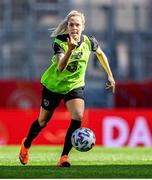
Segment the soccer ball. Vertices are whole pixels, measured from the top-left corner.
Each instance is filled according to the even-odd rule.
[[[94,134],[93,131],[88,128],[86,128],[82,127],[84,128],[79,128],[74,131],[71,137],[71,142],[74,148],[78,150],[78,151],[85,152],[90,150],[95,144],[96,139]]]

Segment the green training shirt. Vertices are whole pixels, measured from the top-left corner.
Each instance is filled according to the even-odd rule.
[[[89,58],[91,52],[96,50],[98,46],[98,43],[95,38],[90,38],[85,35],[82,35],[80,43],[73,51],[71,56],[70,57],[69,62],[66,68],[63,72],[60,72],[57,67],[57,64],[56,53],[61,53],[61,52],[65,53],[68,49],[67,39],[68,35],[64,34],[65,35],[60,35],[55,38],[53,46],[55,53],[52,58],[52,63],[50,67],[45,71],[41,78],[41,82],[43,86],[44,86],[51,91],[56,93],[65,94],[74,89],[77,88],[85,86],[85,75],[88,62]]]

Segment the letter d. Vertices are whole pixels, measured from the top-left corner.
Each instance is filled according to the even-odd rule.
[[[103,146],[110,147],[119,147],[125,145],[126,142],[128,137],[129,132],[129,128],[127,122],[122,118],[115,116],[108,116],[104,118],[103,119],[103,131],[102,129],[103,135]],[[113,135],[114,133],[114,131],[115,127],[118,131],[118,135],[115,139]]]

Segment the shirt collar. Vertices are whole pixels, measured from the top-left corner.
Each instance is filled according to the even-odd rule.
[[[81,34],[80,41],[78,43],[77,47],[79,47],[84,40],[83,34],[82,36]]]

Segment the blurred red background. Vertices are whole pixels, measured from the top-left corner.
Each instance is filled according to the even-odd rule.
[[[138,146],[152,146],[152,112],[150,108],[152,104],[150,87],[152,86],[152,82],[148,82],[143,84],[137,84],[133,87],[132,83],[123,84],[119,83],[117,85],[115,97],[115,108],[111,109],[93,108],[86,108],[82,126],[91,128],[94,132],[96,136],[96,144],[99,145],[111,147],[129,146],[133,147]],[[31,82],[25,81],[1,81],[0,84],[1,89],[0,98],[0,145],[13,144],[20,144],[23,137],[25,137],[32,122],[38,117],[39,109],[41,101],[41,92],[42,88],[39,82],[35,81]],[[56,110],[53,117],[51,121],[46,128],[42,131],[38,137],[33,143],[38,144],[58,145],[63,144],[64,137],[70,121],[70,115],[66,110],[63,103],[61,103],[60,107]],[[147,104],[149,108],[145,108]]]

